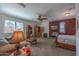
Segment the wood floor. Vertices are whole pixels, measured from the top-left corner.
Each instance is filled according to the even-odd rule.
[[[32,54],[30,55],[35,56],[75,56],[76,55],[74,51],[72,51],[65,49],[57,47],[55,45],[54,40],[56,39],[46,39],[44,38],[39,40],[39,44],[37,45],[35,45],[31,47],[32,50]]]

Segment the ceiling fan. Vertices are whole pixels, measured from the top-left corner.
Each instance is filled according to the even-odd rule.
[[[45,16],[43,16],[39,15],[38,18],[38,20],[42,21],[45,20],[49,19]]]
[[[73,13],[69,12],[75,8],[76,7],[71,7],[73,8],[69,8],[64,14],[65,16],[69,16]]]
[[[16,3],[19,5],[24,8],[27,6],[23,3]]]

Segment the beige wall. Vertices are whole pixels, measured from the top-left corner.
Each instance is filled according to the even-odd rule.
[[[48,33],[48,39],[49,37],[49,21],[47,20],[42,22],[41,21],[40,27],[41,25],[44,29],[44,32],[42,33]]]
[[[76,32],[76,55],[79,56],[79,3],[77,3],[76,6],[76,10],[77,14],[76,15],[77,23],[76,26],[77,24],[76,29],[77,27]]]

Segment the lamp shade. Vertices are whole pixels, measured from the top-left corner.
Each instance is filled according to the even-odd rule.
[[[13,43],[18,43],[24,40],[24,36],[22,31],[16,31],[13,33],[12,40]]]

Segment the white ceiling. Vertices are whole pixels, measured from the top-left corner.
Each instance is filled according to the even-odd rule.
[[[21,6],[15,3],[16,4],[13,4],[9,3],[11,4],[6,3],[8,4],[3,3],[5,4],[0,4],[0,11],[5,14],[11,15],[22,19],[24,19],[28,20],[26,19],[30,20],[37,21],[37,20],[38,15],[42,14],[40,15],[45,15],[49,17],[49,21],[50,20],[63,19],[75,17],[75,4],[73,3],[23,3],[27,6],[24,8]],[[72,8],[74,9],[69,12],[73,13],[69,16],[68,17],[64,16],[64,12],[69,11],[67,10],[71,8]]]

